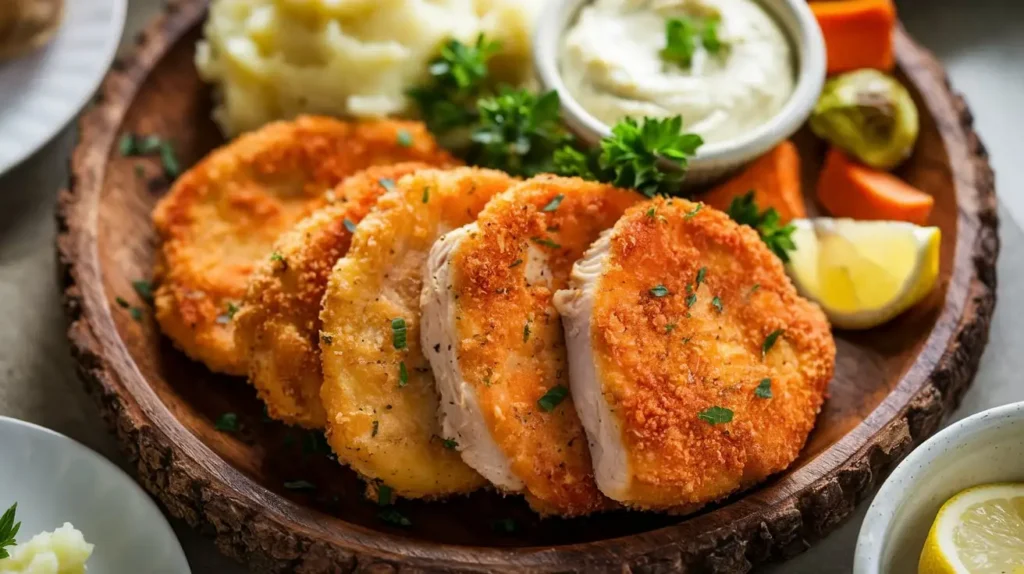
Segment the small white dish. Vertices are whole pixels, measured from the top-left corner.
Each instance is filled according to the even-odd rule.
[[[880,489],[870,507],[861,528],[856,547],[853,573],[858,574],[900,574],[916,572],[919,558],[932,523],[940,508],[950,497],[967,488],[990,483],[1024,481],[1024,403],[1015,403],[984,411],[957,422],[926,441],[910,454],[893,472]]]
[[[96,547],[87,564],[89,574],[117,574],[134,573],[161,574],[187,574],[191,572],[183,551],[172,529],[154,502],[130,477],[108,460],[69,438],[39,426],[5,417],[0,419],[0,514],[17,501],[17,518],[22,524],[16,540],[23,543],[39,532],[54,530],[69,521]]]
[[[732,172],[768,151],[797,131],[810,115],[823,87],[826,74],[826,55],[824,41],[819,25],[805,0],[755,0],[775,19],[791,43],[795,59],[796,81],[794,91],[785,105],[772,119],[752,130],[744,137],[702,146],[691,160],[684,186],[689,187],[710,182]],[[559,58],[561,40],[581,9],[593,0],[549,0],[540,16],[534,35],[534,65],[542,90],[555,90],[559,93],[564,121],[585,143],[592,145],[612,132],[610,127],[587,112],[570,93],[561,77]]]
[[[15,166],[48,142],[80,111],[92,96],[111,64],[121,37],[126,15],[126,0],[65,0],[64,15],[58,31],[47,45],[35,51],[8,61],[0,61],[0,175]]]

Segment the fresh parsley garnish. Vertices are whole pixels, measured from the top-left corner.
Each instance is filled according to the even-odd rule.
[[[445,448],[451,450],[455,450],[458,446],[458,442],[453,439],[449,439],[445,438],[447,439],[443,439],[442,443]]]
[[[381,511],[377,516],[384,522],[395,526],[406,527],[410,527],[412,524],[410,520],[394,508],[392,507],[388,507]]]
[[[696,287],[699,287],[704,280],[706,276],[707,272],[707,266],[700,268],[697,273],[696,277],[695,282]]]
[[[543,237],[532,237],[531,240],[540,245],[551,248],[556,249],[561,248],[561,245],[555,242],[549,238]]]
[[[391,192],[395,191],[395,180],[388,178],[379,178],[378,182],[386,191]]]
[[[422,203],[427,204],[429,201],[430,186],[425,186],[423,190],[422,197]]]
[[[130,303],[125,299],[119,296],[115,298],[115,302],[121,307],[127,309],[130,307]]]
[[[700,212],[703,207],[703,203],[697,204],[695,208],[688,212],[684,216],[684,220],[689,220],[696,216]]]
[[[770,399],[773,397],[771,387],[771,378],[765,378],[760,381],[759,385],[755,388],[754,393],[756,397],[766,399]]]
[[[557,150],[572,142],[572,138],[565,129],[560,119],[560,102],[557,92],[551,91],[538,96],[524,89],[503,88],[497,95],[478,101],[479,118],[472,131],[471,138],[472,145],[466,154],[469,164],[502,170],[512,175],[527,177],[554,170],[553,156]]]
[[[688,18],[672,18],[667,20],[665,29],[666,47],[659,52],[664,61],[673,63],[683,67],[689,67],[692,63],[693,58],[699,44],[709,53],[714,54],[719,53],[724,45],[717,32],[721,21],[717,18],[698,19]]]
[[[304,480],[287,481],[283,485],[285,489],[295,491],[310,491],[316,489],[315,485],[308,481]]]
[[[717,406],[713,406],[698,413],[698,418],[712,425],[727,423],[731,422],[733,418],[733,411],[727,408]]]
[[[692,307],[697,301],[697,296],[693,289],[692,285],[686,285],[687,298],[685,299],[685,303],[688,308]]]
[[[238,415],[232,412],[227,412],[220,415],[215,422],[215,426],[216,430],[226,432],[235,432],[239,430]]]
[[[413,140],[411,134],[407,130],[401,129],[397,132],[396,142],[402,147],[409,147],[413,145]]]
[[[407,385],[408,381],[408,371],[406,365],[404,361],[401,361],[399,367],[399,387],[403,387]]]
[[[391,321],[393,346],[397,350],[405,349],[407,345],[407,326],[404,318],[396,318]]]
[[[670,292],[663,284],[659,284],[649,290],[649,293],[653,296],[659,298],[667,296]]]
[[[286,263],[284,258],[282,254],[276,251],[271,254],[270,260],[273,262],[279,263],[283,263],[282,264]]]
[[[139,280],[132,283],[133,288],[142,300],[148,303],[153,303],[153,286],[151,282],[144,280]]]
[[[18,503],[14,503],[0,518],[0,559],[8,558],[9,554],[5,547],[15,546],[16,542],[15,538],[20,530],[21,522],[15,522],[15,517]]]
[[[769,334],[765,339],[762,346],[762,357],[765,357],[775,344],[778,338],[783,334],[784,330],[782,329],[777,329]]]
[[[757,231],[766,245],[784,262],[789,262],[788,252],[797,249],[791,235],[796,231],[792,223],[782,226],[780,216],[774,208],[769,208],[760,213],[754,197],[756,193],[752,190],[741,196],[737,197],[732,200],[727,210],[727,214],[738,223],[750,226]]]
[[[568,395],[569,391],[568,388],[562,385],[557,385],[547,391],[537,402],[538,405],[543,412],[550,412],[556,408]]]
[[[349,233],[355,233],[357,227],[356,224],[347,218],[343,219],[343,225]]]
[[[668,118],[623,119],[612,128],[612,135],[601,140],[599,150],[584,153],[566,146],[554,154],[555,171],[560,175],[575,176],[610,184],[623,188],[635,189],[648,197],[677,194],[688,165],[688,158],[694,155],[703,142],[699,135],[682,133],[682,116]],[[659,161],[666,161],[674,165],[674,169],[665,170],[659,165]]]
[[[181,172],[180,164],[177,158],[176,152],[169,142],[163,141],[159,149],[160,155],[165,174],[172,179],[177,177]]]
[[[674,323],[669,323],[671,324],[666,324],[666,333],[670,333],[675,329],[677,325]]]
[[[523,263],[523,259],[519,258],[509,265],[509,268],[514,268]]]
[[[137,322],[141,322],[143,318],[143,310],[138,307],[131,307],[129,310],[129,314],[131,318]]]
[[[489,73],[487,62],[501,49],[498,42],[487,40],[481,33],[475,43],[468,45],[454,39],[447,42],[442,48],[439,55],[431,61],[428,68],[429,80],[426,84],[410,90],[408,94],[416,104],[422,118],[432,133],[443,134],[453,129],[468,126],[477,120],[476,102],[485,93]]]
[[[723,305],[720,298],[718,296],[714,296],[710,304],[715,308],[718,313],[723,313]]]
[[[562,194],[557,194],[553,199],[540,210],[543,212],[553,212],[558,209],[565,196]]]

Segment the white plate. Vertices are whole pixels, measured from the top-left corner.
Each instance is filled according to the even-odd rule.
[[[153,501],[132,479],[111,462],[71,439],[39,426],[0,416],[0,514],[14,503],[18,503],[17,520],[23,522],[16,540],[23,543],[39,532],[52,530],[70,521],[96,549],[87,563],[89,574],[190,574],[190,569],[183,551],[173,531]]]
[[[0,62],[0,174],[15,166],[49,141],[82,109],[95,91],[113,60],[125,22],[126,0],[65,0],[65,14],[60,28],[50,43],[37,51],[10,61]]]

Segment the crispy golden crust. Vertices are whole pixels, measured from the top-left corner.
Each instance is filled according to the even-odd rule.
[[[256,266],[269,258],[271,246],[281,233],[324,203],[323,194],[347,177],[367,167],[406,161],[444,162],[450,160],[419,123],[386,121],[352,124],[321,117],[301,117],[293,121],[270,124],[215,151],[181,177],[155,208],[152,219],[163,242],[155,272],[159,286],[155,295],[156,316],[162,330],[183,351],[215,371],[240,375],[246,372],[243,355],[234,343],[232,311],[244,296],[248,279]],[[415,144],[405,147],[399,139],[401,131],[410,134]]]
[[[462,462],[457,451],[444,447],[437,418],[438,399],[430,368],[420,346],[419,311],[425,259],[434,241],[446,231],[473,221],[489,199],[508,188],[514,181],[502,172],[459,167],[452,171],[424,170],[400,179],[395,190],[382,196],[374,210],[359,224],[347,255],[332,269],[323,303],[321,348],[324,379],[321,395],[327,414],[327,438],[340,460],[368,478],[386,482],[399,495],[409,497],[436,497],[472,491],[484,484],[483,479]],[[392,321],[397,318],[405,319],[405,348],[396,349]],[[408,381],[402,385],[403,364]]]
[[[569,385],[565,341],[559,316],[552,304],[553,292],[566,286],[574,263],[605,228],[610,229],[628,207],[645,199],[637,193],[575,179],[544,176],[517,185],[488,204],[478,219],[479,231],[463,240],[452,257],[452,282],[456,295],[456,323],[459,367],[464,381],[474,389],[485,424],[511,464],[512,472],[524,482],[530,505],[543,514],[580,515],[608,508],[613,504],[597,490],[584,431],[570,397],[549,412],[542,411],[537,403],[552,387]],[[542,263],[531,263],[530,250],[540,250]],[[542,210],[559,196],[561,203],[551,211]],[[557,247],[540,243],[551,240]]]
[[[352,235],[347,226],[359,223],[373,207],[386,189],[381,181],[396,181],[405,175],[431,166],[425,163],[404,163],[392,165],[372,167],[345,180],[334,189],[328,205],[318,210],[281,236],[274,245],[271,257],[260,263],[249,282],[246,295],[234,322],[236,346],[244,353],[249,372],[249,381],[257,389],[270,417],[284,422],[309,428],[323,428],[327,419],[319,397],[322,380],[319,341],[321,300],[326,289],[328,276],[335,263],[347,253]]]
[[[630,209],[614,228],[609,256],[595,296],[590,335],[604,395],[621,426],[632,478],[630,497],[639,507],[656,508],[691,506],[714,501],[786,468],[797,456],[813,426],[834,368],[836,348],[826,318],[817,306],[799,297],[779,262],[750,227],[738,225],[718,211],[685,201],[661,199]],[[701,412],[718,405],[734,412],[732,422],[712,425],[699,417]],[[768,335],[779,328],[784,332],[763,359],[761,351]],[[770,378],[772,399],[759,398],[754,391],[763,379]],[[661,284],[670,292],[659,298],[650,291]],[[695,281],[702,266],[707,269],[699,287]],[[688,305],[688,288],[697,298]]]

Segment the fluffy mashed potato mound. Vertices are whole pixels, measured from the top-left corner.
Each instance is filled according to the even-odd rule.
[[[26,543],[16,545],[9,550],[10,558],[0,559],[0,574],[82,574],[86,572],[86,562],[93,552],[94,546],[86,542],[82,533],[68,523],[52,532],[39,533]]]
[[[213,0],[205,30],[205,39],[197,44],[196,63],[202,78],[215,85],[218,101],[213,117],[227,136],[261,127],[269,121],[305,114],[320,114],[360,118],[407,115],[412,111],[406,90],[426,80],[428,63],[450,37],[470,44],[481,33],[502,43],[502,52],[493,61],[495,72],[503,81],[516,83],[529,80],[533,21],[544,0]]]

